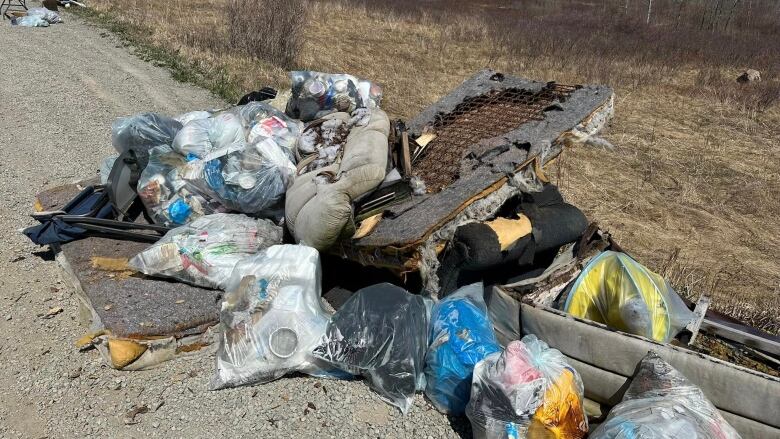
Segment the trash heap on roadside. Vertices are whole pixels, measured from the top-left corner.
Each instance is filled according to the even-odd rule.
[[[485,205],[453,211],[457,222],[440,224],[435,235],[444,243],[429,251],[423,246],[418,258],[434,258],[420,291],[409,291],[402,282],[366,284],[335,309],[323,298],[322,259],[346,252],[351,242],[370,236],[377,222],[403,215],[384,202],[403,196],[405,203],[430,205],[433,212],[446,192],[414,190],[425,179],[408,171],[409,135],[381,109],[382,90],[377,84],[349,75],[291,71],[291,94],[258,93],[263,99],[219,110],[196,110],[176,117],[146,112],[117,120],[112,127],[112,141],[117,153],[101,164],[101,180],[114,202],[127,183],[137,193],[144,215],[167,232],[127,262],[135,272],[226,292],[220,304],[216,367],[211,389],[266,383],[295,372],[331,379],[363,379],[374,392],[405,414],[414,409],[414,395],[422,392],[438,410],[451,416],[468,416],[476,438],[585,438],[589,431],[583,380],[565,355],[534,335],[515,334],[512,339],[499,341],[497,329],[518,324],[519,315],[494,313],[495,302],[486,303],[487,284],[539,287],[573,249],[584,249],[589,225],[582,211],[564,201],[558,189],[544,179],[542,169],[530,157],[488,165],[506,175],[509,164],[515,172],[501,188],[496,207]],[[564,313],[667,344],[695,317],[667,282],[615,246],[587,259],[567,263],[580,269],[554,291],[549,302]],[[590,437],[660,437],[739,438],[701,392],[661,359],[650,355],[643,361],[625,396]],[[54,215],[24,232],[34,240],[69,221]],[[508,149],[475,158],[474,169]],[[427,141],[412,138],[412,153]],[[62,242],[79,238],[69,234]]]

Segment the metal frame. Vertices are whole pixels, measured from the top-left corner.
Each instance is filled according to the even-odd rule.
[[[26,4],[26,0],[3,0],[0,3],[0,15],[2,15],[4,19],[6,18],[11,19],[11,16],[7,13],[12,10],[23,10],[27,12],[28,8]]]

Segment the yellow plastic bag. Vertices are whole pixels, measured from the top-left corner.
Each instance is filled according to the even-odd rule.
[[[605,324],[616,329],[649,338],[661,342],[668,342],[695,317],[677,294],[661,276],[651,271],[626,254],[612,251],[605,251],[591,260],[574,283],[565,303],[564,310],[574,316]]]

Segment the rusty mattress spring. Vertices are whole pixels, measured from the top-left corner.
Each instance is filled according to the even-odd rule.
[[[540,121],[544,119],[544,111],[556,101],[563,101],[579,87],[550,83],[537,92],[516,88],[497,90],[463,100],[451,113],[437,115],[432,127],[436,137],[426,146],[423,154],[415,164],[415,174],[423,179],[429,192],[438,192],[458,179],[461,161],[469,148],[483,140],[503,135],[530,121]]]

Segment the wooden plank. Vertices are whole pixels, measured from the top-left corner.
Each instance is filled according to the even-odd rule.
[[[403,176],[407,178],[412,176],[412,170],[411,157],[409,145],[408,131],[402,131],[402,147],[401,151],[402,159]]]

